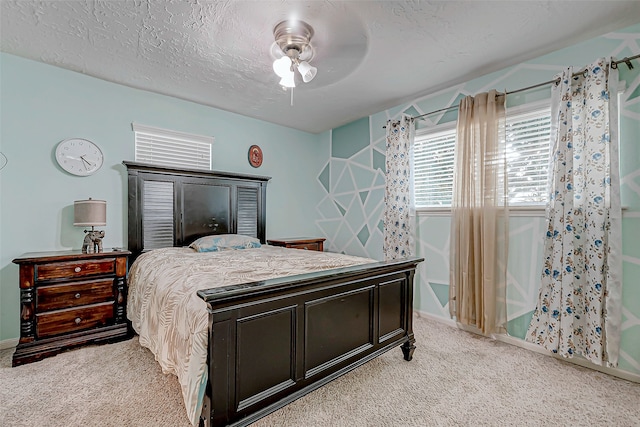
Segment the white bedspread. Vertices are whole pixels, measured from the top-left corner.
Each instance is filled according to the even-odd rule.
[[[376,261],[369,259],[333,253],[299,250],[264,245],[260,248],[199,253],[189,248],[167,248],[154,250],[141,255],[132,265],[129,274],[129,283],[127,315],[139,337],[140,344],[150,349],[164,372],[177,375],[181,386],[188,417],[192,424],[198,424],[208,372],[206,364],[208,336],[208,315],[205,302],[197,296],[196,290],[205,289],[367,263]]]

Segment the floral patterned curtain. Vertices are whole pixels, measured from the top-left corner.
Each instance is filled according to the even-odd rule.
[[[552,115],[551,158],[547,212],[547,229],[544,242],[542,281],[537,304],[526,339],[564,357],[571,357],[578,354],[597,364],[615,367],[618,361],[621,315],[621,222],[617,111],[617,69],[613,69],[605,59],[601,58],[576,75],[570,67],[557,77],[561,80],[552,90]]]
[[[414,241],[412,225],[414,218],[412,174],[411,169],[412,164],[411,159],[415,128],[413,118],[403,117],[398,121],[388,121],[386,127],[386,177],[384,201],[385,207],[383,215],[384,235],[384,242],[383,251],[385,260],[389,260],[407,257],[412,255]]]

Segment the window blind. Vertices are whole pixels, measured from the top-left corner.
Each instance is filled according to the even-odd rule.
[[[163,166],[211,170],[211,164],[213,137],[191,134],[132,123],[135,134],[135,161]]]
[[[547,183],[549,155],[550,121],[550,108],[546,106],[518,114],[507,114],[506,127],[506,142],[509,204],[515,206],[532,206],[545,204],[547,197]],[[428,130],[416,135],[414,142],[413,161],[415,204],[417,208],[440,207],[451,207],[454,167],[454,153],[456,138],[456,130],[453,126],[445,129]]]
[[[450,206],[452,198],[454,162],[454,152],[456,133],[456,129],[449,129],[444,131],[427,134],[420,137],[416,136],[414,143],[414,191],[416,207],[433,206]]]
[[[550,125],[550,108],[544,109],[507,117],[506,128],[506,137],[508,181],[508,195],[510,205],[538,205],[545,204],[547,199],[547,184],[549,163]]]

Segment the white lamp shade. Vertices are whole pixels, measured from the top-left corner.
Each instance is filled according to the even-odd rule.
[[[283,56],[273,62],[273,67],[274,71],[279,77],[284,78],[291,72],[291,60],[288,56]]]
[[[283,76],[279,83],[280,83],[280,85],[287,88],[291,88],[295,87],[295,77],[294,72],[289,72],[287,75]]]
[[[298,66],[298,70],[302,76],[304,82],[306,83],[311,81],[316,76],[317,72],[317,68],[312,66],[307,62],[305,61],[301,61]]]
[[[95,200],[91,199],[74,201],[74,226],[106,226],[106,201],[102,200]]]

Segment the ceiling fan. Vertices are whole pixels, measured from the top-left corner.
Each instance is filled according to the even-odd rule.
[[[308,63],[314,58],[314,50],[311,44],[311,40],[314,34],[313,28],[307,22],[296,20],[290,20],[278,23],[273,30],[275,41],[272,47],[272,55],[278,58],[273,63],[273,67],[274,71],[281,79],[279,83],[284,88],[293,88],[296,86],[295,81],[295,70],[301,75],[303,82],[308,83],[317,75],[317,68]]]

